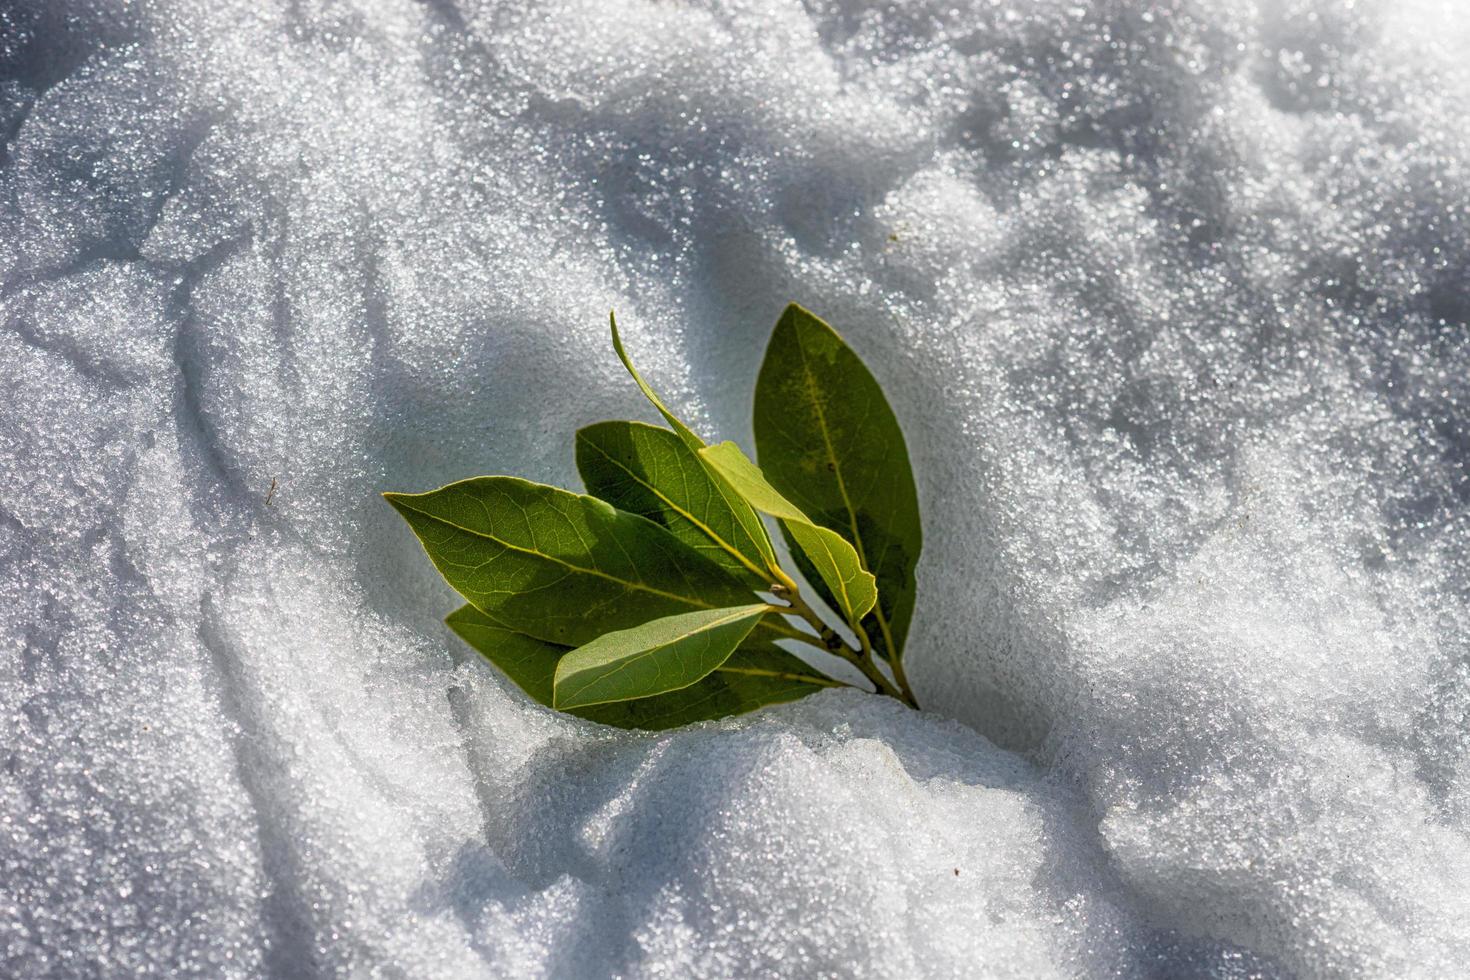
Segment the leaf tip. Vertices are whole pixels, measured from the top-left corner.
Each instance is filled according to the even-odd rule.
[[[640,388],[647,388],[634,367],[621,339],[620,332],[615,317],[614,311],[609,311],[609,321],[612,343],[615,353],[628,372],[638,384]],[[646,389],[644,394],[650,394]]]
[[[408,505],[408,501],[416,495],[398,492],[383,492],[380,496],[399,513],[407,519],[416,509]]]
[[[579,427],[574,434],[574,444],[580,444],[590,442],[594,432],[602,432],[617,424],[615,420],[604,420]]]

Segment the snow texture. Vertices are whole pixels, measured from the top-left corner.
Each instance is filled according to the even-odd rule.
[[[0,976],[783,977],[1453,977],[1470,958],[1470,115],[1470,7],[1461,0],[1092,0],[235,0],[9,0],[0,11]],[[442,628],[454,600],[378,490],[418,490],[489,471],[573,485],[572,427],[608,417],[651,417],[608,348],[605,313],[614,306],[644,371],[705,434],[749,440],[750,391],[768,331],[788,299],[837,323],[889,390],[913,451],[927,531],[909,669],[926,713],[850,691],[655,737],[607,730],[532,706]]]

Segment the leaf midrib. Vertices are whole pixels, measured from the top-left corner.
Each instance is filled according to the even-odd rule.
[[[822,532],[822,528],[808,520],[803,522],[811,529],[814,537],[821,546],[829,564],[837,572],[844,605],[847,609],[852,609],[854,605],[850,588],[850,578],[842,573],[842,569],[829,543]],[[857,555],[860,571],[866,571],[862,566],[862,557],[861,552],[854,549]],[[876,598],[874,604],[876,606]]]
[[[838,488],[849,517],[849,524],[861,568],[870,573],[853,503],[847,491],[841,465],[830,437],[825,413],[815,387],[816,379],[812,372],[801,332],[797,330],[796,345],[801,361],[802,369],[829,461],[832,465]],[[872,612],[877,620],[890,656],[897,659],[899,654],[894,648],[891,629],[881,605],[881,601],[875,600]]]
[[[465,526],[405,503],[410,509],[428,519],[465,533],[492,541],[513,551],[533,556],[563,567],[571,571],[594,576],[627,587],[706,609],[720,608],[713,604],[689,597],[664,591],[640,582],[620,578],[597,569],[582,567],[538,550],[519,546],[494,535]]]
[[[796,673],[755,668],[721,666],[712,673],[729,673],[773,678],[811,684],[819,686],[836,687],[849,686],[842,682],[831,679]]]
[[[710,538],[718,546],[737,560],[753,574],[760,578],[766,578],[761,569],[756,566],[737,549],[706,524],[669,498],[654,485],[643,479],[636,473],[597,444],[589,440],[583,441],[599,453],[612,464],[624,472],[636,483],[644,487],[673,510],[692,523]],[[711,484],[718,493],[720,488],[711,478]],[[721,498],[729,506],[729,502],[721,491]]]
[[[830,437],[828,424],[819,396],[817,398],[816,379],[811,370],[805,345],[798,331],[796,344],[801,360],[803,374],[818,422],[818,428],[821,433],[828,459],[833,464],[833,472],[849,518],[849,522],[860,563],[866,568],[861,537],[857,524],[855,512],[843,478],[841,463],[838,459]]]
[[[753,607],[747,607],[682,634],[656,646],[650,647],[620,661],[610,669],[597,675],[571,693],[572,698],[599,683],[614,677],[627,668],[671,646],[702,634],[706,634],[740,619],[754,615]],[[688,683],[660,693],[669,693],[692,686],[702,680],[706,674]],[[766,611],[778,611],[776,607],[768,607],[759,614],[764,615]],[[593,706],[589,704],[578,707],[588,707]]]
[[[671,412],[634,366],[622,343],[614,314],[610,311],[610,323],[613,345],[617,355],[644,395],[670,425],[682,442],[695,454],[707,445],[701,438]],[[723,480],[712,474],[711,479],[720,495],[730,508],[738,524],[754,542],[772,573],[777,570],[774,549],[760,519],[738,493],[732,502]],[[745,518],[746,513],[751,517],[749,522]]]

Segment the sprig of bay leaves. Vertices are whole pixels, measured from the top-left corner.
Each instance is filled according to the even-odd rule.
[[[710,446],[672,413],[634,367],[610,315],[613,350],[669,428],[633,421],[605,421],[576,433],[576,462],[588,495],[505,476],[476,477],[420,494],[383,494],[406,520],[446,582],[468,602],[445,622],[536,702],[605,724],[653,730],[724,717],[851,683],[827,675],[820,665],[832,656],[849,662],[879,692],[917,707],[901,661],[914,606],[922,532],[915,484],[902,431],[878,383],[850,347],[821,319],[792,303],[775,326],[756,384],[754,430],[758,464],[731,441]],[[776,521],[810,598],[779,560],[762,514]]]

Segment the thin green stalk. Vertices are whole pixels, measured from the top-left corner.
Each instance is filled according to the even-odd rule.
[[[788,612],[801,618],[816,630],[822,642],[820,648],[851,663],[874,685],[878,692],[894,698],[913,708],[918,708],[911,695],[894,686],[878,667],[866,634],[859,630],[858,635],[863,648],[855,650],[847,643],[805,602],[792,580],[783,572],[779,572],[783,580],[773,593],[789,603]]]
[[[898,686],[902,692],[907,703],[916,710],[919,706],[910,686],[900,659],[893,655],[892,649],[890,646],[890,656],[887,662]]]
[[[877,667],[877,658],[872,649],[870,640],[865,631],[860,628],[855,631],[861,644],[861,656],[864,663],[872,665],[874,675],[881,678],[885,676]],[[911,708],[918,709],[917,703],[906,689],[902,690],[888,683],[884,692],[901,701]],[[897,667],[894,662],[890,660],[890,667]]]
[[[871,655],[871,651],[853,652],[844,644],[838,655],[852,663],[874,684],[878,692],[894,698],[912,707],[916,707],[896,688],[876,665]]]

